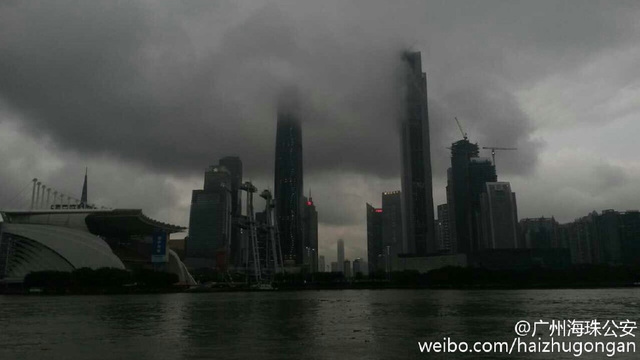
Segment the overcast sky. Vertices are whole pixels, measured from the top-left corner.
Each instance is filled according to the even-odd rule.
[[[435,204],[445,203],[446,170],[450,160],[446,147],[461,137],[453,117],[459,118],[471,141],[483,146],[518,147],[517,151],[499,152],[496,161],[500,181],[509,181],[517,194],[519,217],[553,216],[565,223],[596,209],[640,209],[640,21],[640,1],[421,1],[99,1],[0,1],[0,209],[29,206],[32,177],[63,192],[80,197],[84,168],[89,167],[89,200],[101,206],[139,208],[155,219],[187,226],[191,189],[202,188],[204,168],[231,154],[242,157],[245,176],[261,188],[273,188],[276,118],[275,103],[281,89],[296,85],[303,100],[304,193],[311,191],[319,212],[320,254],[334,261],[337,239],[344,238],[347,258],[366,257],[366,201],[380,207],[382,191],[400,190],[397,73],[403,48],[422,52],[422,68],[427,74]]]

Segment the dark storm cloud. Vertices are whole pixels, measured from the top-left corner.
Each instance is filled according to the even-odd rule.
[[[63,148],[90,153],[105,153],[159,170],[192,171],[226,154],[238,154],[258,173],[271,172],[275,127],[275,99],[282,88],[296,83],[306,98],[305,135],[311,160],[310,173],[336,165],[323,161],[325,154],[346,153],[346,166],[359,170],[376,172],[366,161],[361,164],[357,158],[367,158],[367,152],[358,145],[361,139],[365,147],[386,137],[380,135],[381,126],[371,125],[388,123],[393,117],[393,89],[380,89],[396,63],[395,54],[402,48],[396,44],[377,51],[350,51],[321,29],[318,39],[297,39],[296,22],[276,5],[267,5],[237,24],[225,28],[218,44],[196,43],[174,18],[148,14],[158,9],[146,9],[133,3],[114,5],[67,2],[34,6],[17,3],[3,4],[4,32],[0,95],[12,109],[21,114],[33,133],[49,133]],[[368,101],[383,105],[376,112]]]
[[[460,138],[453,116],[458,116],[471,140],[482,146],[518,147],[518,151],[496,155],[500,175],[527,174],[536,167],[541,141],[532,137],[537,124],[523,112],[515,93],[545,77],[579,66],[593,55],[634,42],[634,23],[638,2],[611,2],[539,1],[424,2],[420,1],[232,2],[96,2],[68,1],[49,2],[3,2],[0,6],[0,100],[34,138],[45,135],[62,150],[90,158],[105,156],[154,173],[179,176],[201,176],[202,169],[225,155],[241,155],[247,177],[271,182],[275,141],[276,103],[281,91],[295,84],[301,97],[305,175],[324,179],[327,184],[346,173],[395,180],[400,172],[397,118],[401,94],[397,87],[401,51],[408,48],[421,51],[428,82],[433,174],[441,181],[450,162],[447,146]],[[322,208],[341,216],[327,216],[325,222],[339,224],[358,221],[366,199],[327,194],[331,187],[315,185],[325,198]],[[358,192],[360,184],[346,181],[344,192]]]
[[[455,138],[459,140],[462,136],[452,115],[457,116],[465,133],[467,133],[470,141],[478,144],[481,150],[479,156],[490,157],[490,151],[482,148],[489,147],[518,148],[517,153],[496,151],[496,163],[500,168],[499,174],[526,174],[531,172],[536,164],[538,151],[541,145],[539,141],[528,137],[534,130],[532,123],[519,107],[515,97],[502,89],[488,85],[480,89],[469,88],[447,94],[441,102],[449,108],[448,117],[439,123],[447,123],[451,130],[457,131]],[[434,159],[438,165],[440,159],[446,158],[443,144],[435,147]]]

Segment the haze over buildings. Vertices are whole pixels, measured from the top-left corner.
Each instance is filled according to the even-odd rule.
[[[366,241],[364,203],[385,191],[401,189],[401,158],[397,115],[404,104],[391,84],[402,83],[399,53],[408,48],[422,53],[422,69],[429,74],[428,88],[434,204],[444,204],[450,144],[460,137],[452,117],[457,116],[478,144],[519,147],[517,153],[502,154],[498,161],[500,175],[517,191],[520,217],[554,216],[563,224],[598,209],[636,209],[640,201],[640,166],[637,159],[638,109],[638,21],[640,4],[634,1],[573,3],[552,1],[519,2],[405,1],[402,6],[388,1],[350,2],[230,2],[192,3],[131,1],[117,4],[68,0],[31,6],[26,2],[3,2],[0,6],[2,60],[0,64],[0,148],[5,155],[0,162],[0,207],[20,207],[23,196],[17,196],[33,177],[45,178],[68,194],[81,188],[82,179],[68,174],[79,174],[91,163],[92,202],[114,207],[140,206],[150,217],[174,224],[188,225],[191,190],[202,188],[202,169],[228,153],[242,157],[245,179],[251,179],[260,189],[273,187],[277,97],[284,87],[298,85],[303,98],[305,186],[313,189],[319,215],[319,253],[334,261],[337,238],[348,239],[344,255],[352,259],[365,256]]]

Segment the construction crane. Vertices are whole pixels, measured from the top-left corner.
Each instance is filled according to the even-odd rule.
[[[262,267],[260,263],[256,224],[253,207],[253,195],[258,189],[250,182],[246,182],[240,185],[240,189],[247,192],[246,200],[247,222],[246,224],[249,230],[249,244],[245,243],[245,247],[251,250],[251,258],[249,258],[249,250],[245,254],[245,265],[246,263],[245,274],[248,283],[250,276],[249,277],[250,272],[249,268],[252,264],[254,274],[253,275],[256,284],[262,284]]]
[[[494,167],[495,165],[495,151],[498,150],[517,150],[517,148],[499,147],[483,147],[483,149],[490,149],[491,151],[492,159]]]
[[[463,136],[464,140],[467,140],[468,138],[466,131],[465,133],[457,117],[454,117],[461,133]]]
[[[282,252],[279,237],[278,227],[276,223],[277,216],[275,209],[275,202],[269,190],[264,190],[260,195],[265,201],[265,210],[267,225],[269,232],[269,243],[272,252],[273,266],[273,276],[277,273],[283,274],[284,272]],[[265,258],[268,259],[268,248]],[[267,265],[269,262],[267,259]]]

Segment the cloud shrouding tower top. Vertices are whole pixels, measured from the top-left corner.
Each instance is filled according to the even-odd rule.
[[[282,90],[295,85],[303,102],[307,159],[309,173],[346,170],[393,178],[399,171],[396,121],[401,93],[397,87],[401,52],[406,49],[422,51],[429,84],[434,163],[446,166],[447,153],[442,148],[457,138],[453,115],[465,120],[471,138],[493,145],[518,146],[525,161],[503,164],[503,171],[523,172],[535,165],[537,147],[529,135],[535,130],[532,122],[521,110],[504,75],[498,76],[497,63],[509,68],[509,59],[481,46],[459,49],[478,39],[466,31],[466,40],[457,30],[434,32],[442,23],[431,12],[453,15],[451,22],[462,22],[468,15],[455,13],[455,7],[408,2],[392,6],[380,1],[355,4],[323,4],[280,2],[238,6],[231,2],[189,4],[133,2],[113,4],[67,1],[33,6],[18,1],[2,4],[2,59],[0,95],[7,106],[19,116],[30,131],[49,134],[61,147],[85,153],[108,154],[154,169],[190,174],[210,159],[228,153],[240,154],[248,167],[266,176],[271,170],[277,101]],[[510,37],[493,30],[494,25],[484,25],[477,31],[487,33],[487,46],[502,39],[510,46]]]
[[[374,183],[394,184],[400,174],[400,151],[397,121],[402,95],[398,85],[402,50],[421,51],[428,91],[434,185],[442,187],[449,161],[447,146],[461,137],[453,119],[457,115],[472,141],[484,146],[517,147],[519,151],[500,156],[498,163],[500,177],[535,174],[543,142],[536,134],[555,125],[557,112],[546,101],[523,107],[523,93],[536,102],[549,90],[540,84],[562,84],[566,87],[595,72],[587,64],[611,51],[637,48],[639,2],[576,1],[348,1],[249,1],[183,2],[163,1],[95,2],[63,0],[54,2],[0,2],[0,125],[18,128],[20,133],[71,156],[72,161],[85,162],[91,159],[122,164],[133,173],[168,174],[183,181],[201,176],[202,169],[226,155],[241,156],[247,176],[272,184],[278,98],[283,90],[294,85],[299,94],[304,143],[305,184],[329,191],[344,190],[347,197],[313,191],[322,220],[338,225],[361,224],[364,202],[373,201],[370,194],[360,190]],[[178,202],[183,196],[175,184],[163,184],[169,202]],[[314,178],[354,185],[347,190],[314,183]],[[631,90],[637,77],[624,73],[619,82]],[[64,159],[42,165],[47,169],[68,169]],[[537,108],[551,109],[541,119]],[[332,209],[340,209],[340,218],[328,214]],[[103,179],[91,179],[98,191]],[[562,77],[581,68],[580,76]],[[14,183],[6,172],[3,184]],[[25,147],[23,156],[36,156]],[[36,174],[14,174],[29,179]],[[576,124],[588,120],[574,116]],[[372,180],[363,185],[359,177]],[[372,189],[371,193],[395,188]]]

